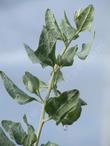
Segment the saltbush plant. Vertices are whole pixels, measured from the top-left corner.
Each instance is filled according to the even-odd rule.
[[[33,63],[38,63],[44,68],[48,66],[52,68],[50,75],[50,79],[48,83],[46,83],[40,79],[29,72],[25,72],[23,76],[23,82],[26,88],[33,96],[30,96],[15,85],[9,77],[2,71],[0,71],[0,76],[3,81],[5,89],[12,98],[14,100],[19,104],[23,105],[35,101],[36,103],[40,103],[42,108],[37,131],[34,128],[30,123],[29,125],[26,115],[23,116],[23,120],[27,127],[27,131],[24,130],[22,125],[18,122],[8,121],[10,120],[4,120],[1,122],[0,133],[0,146],[13,146],[17,145],[26,146],[38,146],[41,134],[42,129],[44,125],[44,123],[50,120],[54,120],[56,123],[56,125],[71,125],[78,120],[81,114],[82,108],[86,103],[81,97],[80,93],[78,89],[73,89],[66,91],[61,92],[58,87],[58,83],[60,80],[64,80],[63,74],[61,70],[65,67],[69,67],[73,65],[75,55],[80,59],[85,60],[89,53],[91,46],[91,41],[82,43],[82,48],[80,51],[78,44],[74,45],[75,46],[71,45],[72,41],[76,42],[74,41],[79,37],[81,32],[91,32],[92,25],[94,12],[94,9],[92,5],[88,5],[86,8],[78,10],[74,14],[74,20],[75,26],[71,26],[65,11],[64,13],[64,17],[59,26],[54,15],[50,9],[47,9],[45,15],[45,24],[41,33],[39,41],[38,47],[35,51],[31,49],[28,45],[24,44],[27,54]],[[56,44],[58,40],[63,41],[64,47],[59,54],[56,51]],[[49,140],[48,144],[43,144],[40,146],[59,146]],[[41,93],[43,88],[48,91],[44,98]],[[36,94],[36,98],[32,97]],[[52,97],[50,96],[52,92]]]

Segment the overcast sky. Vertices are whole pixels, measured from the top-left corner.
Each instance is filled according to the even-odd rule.
[[[110,0],[100,0],[102,1],[94,0],[79,1],[77,0],[20,0],[0,0],[0,69],[6,72],[10,77],[17,85],[25,90],[25,89],[22,83],[22,76],[25,71],[29,71],[41,78],[47,81],[49,78],[50,68],[43,70],[40,65],[33,65],[30,60],[29,60],[23,47],[24,42],[30,45],[33,49],[37,48],[39,37],[44,21],[45,12],[47,8],[52,9],[55,15],[59,22],[60,22],[63,16],[64,9],[66,11],[68,16],[71,22],[73,21],[73,15],[74,11],[89,4],[93,4],[95,8],[95,15],[94,28],[96,32],[96,38],[89,56],[86,61],[81,61],[76,58],[75,62],[73,67],[65,69],[63,71],[65,78],[65,82],[60,85],[61,91],[76,88],[80,90],[82,99],[85,99],[88,104],[88,106],[84,108],[80,119],[74,124],[65,131],[63,127],[61,126],[56,127],[54,122],[46,124],[42,133],[41,142],[45,143],[49,140],[57,143],[61,146],[102,146],[110,146],[110,125],[109,127],[110,119],[110,91],[110,65],[109,67],[110,60],[110,48],[109,50],[110,42],[110,20],[109,16],[110,12]],[[17,121],[21,121],[25,112],[27,114],[30,122],[36,127],[38,123],[39,111],[38,113],[39,106],[35,103],[31,103],[25,106],[21,106],[15,103],[9,96],[6,92],[4,88],[1,79],[0,82],[0,121],[3,119],[8,119]],[[82,40],[89,40],[87,35],[82,36]]]

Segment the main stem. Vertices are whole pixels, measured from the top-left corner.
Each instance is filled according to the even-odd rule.
[[[48,85],[48,90],[44,103],[42,107],[41,116],[39,122],[37,133],[37,141],[35,145],[36,146],[38,146],[40,138],[41,133],[45,120],[45,109],[46,103],[50,95],[52,89],[52,85],[54,80],[55,71],[56,73],[59,67],[56,63],[53,68],[53,70],[51,78]],[[70,40],[67,46],[65,44],[65,46],[62,53],[61,54],[62,57],[66,51],[72,40]]]
[[[39,142],[42,129],[44,124],[45,118],[45,109],[46,103],[50,95],[52,88],[52,86],[54,78],[55,71],[56,71],[58,67],[56,64],[53,69],[52,75],[48,85],[48,90],[44,103],[42,107],[41,116],[39,122],[37,133],[37,141],[35,145],[36,146],[38,146]]]

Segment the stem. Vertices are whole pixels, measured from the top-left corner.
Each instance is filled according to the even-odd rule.
[[[56,63],[53,68],[53,70],[51,78],[48,85],[48,91],[46,97],[44,101],[44,104],[42,106],[41,116],[39,122],[37,133],[37,141],[35,145],[36,146],[38,146],[41,134],[43,126],[45,122],[45,109],[46,103],[50,95],[52,89],[52,85],[54,80],[55,71],[56,73],[59,67]],[[65,46],[61,54],[61,56],[63,56],[68,48],[72,40],[72,38],[68,43],[68,45],[65,45]],[[77,31],[75,35],[79,33]]]
[[[45,122],[45,109],[46,103],[50,95],[52,88],[52,86],[54,78],[55,71],[59,68],[58,67],[56,64],[53,69],[52,75],[48,85],[48,91],[46,97],[44,101],[44,104],[42,106],[41,116],[39,122],[37,133],[37,141],[35,145],[36,146],[38,146],[39,142],[42,129]]]
[[[75,36],[79,34],[80,30],[76,31],[76,32],[73,37],[68,43],[67,46],[66,44],[61,54],[61,56],[63,56],[71,43],[74,37]]]

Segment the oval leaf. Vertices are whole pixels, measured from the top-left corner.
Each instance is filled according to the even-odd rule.
[[[2,71],[1,74],[2,79],[4,83],[5,88],[9,94],[14,100],[20,104],[25,104],[31,102],[35,100],[37,101],[35,98],[28,96],[25,92],[20,89],[10,80],[6,74]]]
[[[29,72],[25,72],[25,75],[23,77],[23,82],[25,85],[27,90],[28,90],[32,93],[37,93],[39,90],[40,85],[39,80],[39,79],[30,73]]]
[[[40,80],[35,76],[28,72],[25,72],[25,75],[23,77],[23,82],[25,85],[27,90],[31,92],[32,93],[38,94],[39,96],[39,91],[41,88],[45,88],[47,86],[46,83]]]

